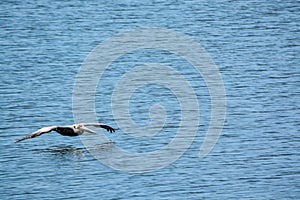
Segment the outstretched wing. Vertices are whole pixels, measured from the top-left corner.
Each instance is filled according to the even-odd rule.
[[[35,132],[32,133],[22,138],[15,141],[16,143],[24,140],[36,137],[46,133],[48,133],[57,128],[57,126],[52,126],[48,127],[45,127],[40,129]]]
[[[107,125],[96,123],[83,123],[80,125],[85,126],[91,126],[103,128],[107,130],[109,132],[111,132],[109,133],[115,132],[116,129],[113,128]]]

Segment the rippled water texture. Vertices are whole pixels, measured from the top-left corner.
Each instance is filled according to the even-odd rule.
[[[300,100],[300,27],[300,2],[295,0],[277,1],[254,0],[242,1],[206,1],[202,0],[178,1],[44,1],[0,1],[0,91],[1,95],[0,136],[1,142],[0,195],[0,199],[186,199],[300,199],[300,160],[299,156],[300,138],[299,104]],[[15,144],[15,140],[43,126],[74,124],[72,108],[72,94],[77,72],[87,56],[97,45],[118,33],[140,27],[166,28],[185,34],[203,46],[210,55],[220,72],[225,86],[227,102],[227,114],[224,128],[221,136],[213,150],[207,157],[200,159],[198,153],[210,121],[210,97],[204,80],[186,60],[168,52],[152,49],[138,50],[120,57],[105,71],[97,87],[95,101],[96,114],[100,122],[118,127],[111,109],[111,95],[117,81],[135,66],[140,66],[144,63],[159,63],[173,67],[187,79],[197,95],[200,111],[199,129],[192,144],[178,160],[160,170],[144,173],[128,173],[112,169],[95,159],[82,143],[79,137],[66,137],[53,133]],[[149,109],[158,103],[163,107],[166,115],[164,128],[156,135],[150,138],[132,138],[121,130],[111,135],[101,130],[97,130],[98,134],[105,134],[111,142],[96,146],[98,153],[112,151],[116,145],[130,152],[147,152],[160,149],[174,138],[180,125],[180,104],[176,97],[168,88],[155,84],[140,87],[132,94],[129,104],[130,115],[137,125],[144,126],[149,124]],[[164,111],[160,108],[156,107],[155,111]],[[124,90],[124,96],[129,91]]]

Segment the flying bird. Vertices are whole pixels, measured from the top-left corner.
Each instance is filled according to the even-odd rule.
[[[85,132],[89,132],[95,134],[96,134],[96,132],[86,127],[87,126],[92,126],[106,129],[106,130],[111,133],[116,131],[114,130],[117,130],[107,125],[96,123],[82,123],[78,124],[75,124],[67,126],[54,126],[44,127],[26,136],[15,141],[16,143],[21,141],[39,136],[43,134],[48,133],[52,131],[55,131],[64,136],[77,136],[81,135]]]

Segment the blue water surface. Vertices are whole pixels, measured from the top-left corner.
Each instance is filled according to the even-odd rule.
[[[280,1],[253,0],[243,1],[219,0],[221,1],[195,0],[139,1],[135,0],[117,1],[34,1],[0,1],[0,105],[1,109],[0,122],[0,158],[1,162],[0,175],[0,199],[193,199],[300,199],[300,105],[300,26],[300,2],[292,0]],[[111,95],[115,83],[122,75],[135,66],[150,62],[167,64],[180,71],[189,82],[196,92],[200,108],[199,130],[191,146],[179,159],[162,169],[145,173],[129,173],[113,169],[103,164],[88,151],[78,137],[66,137],[53,133],[15,144],[15,140],[44,126],[73,124],[72,97],[75,80],[80,66],[88,55],[97,45],[118,33],[140,27],[167,28],[187,35],[205,48],[220,71],[226,91],[227,105],[226,119],[222,134],[213,150],[207,157],[200,159],[198,151],[208,127],[210,118],[210,97],[202,76],[196,74],[190,63],[179,57],[163,51],[150,49],[125,55],[112,64],[104,74],[98,86],[95,101],[96,112],[100,122],[117,127],[111,108]],[[153,139],[138,139],[130,137],[120,130],[112,135],[106,134],[117,145],[132,152],[144,152],[161,148],[175,136],[180,123],[180,104],[169,89],[153,84],[138,88],[132,96],[129,106],[132,118],[138,125],[144,126],[149,123],[148,113],[151,106],[156,103],[163,105],[167,115],[165,129]]]

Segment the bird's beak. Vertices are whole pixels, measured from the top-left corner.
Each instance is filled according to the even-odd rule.
[[[79,128],[82,130],[90,133],[96,134],[97,133],[92,130],[86,127],[83,126]]]

